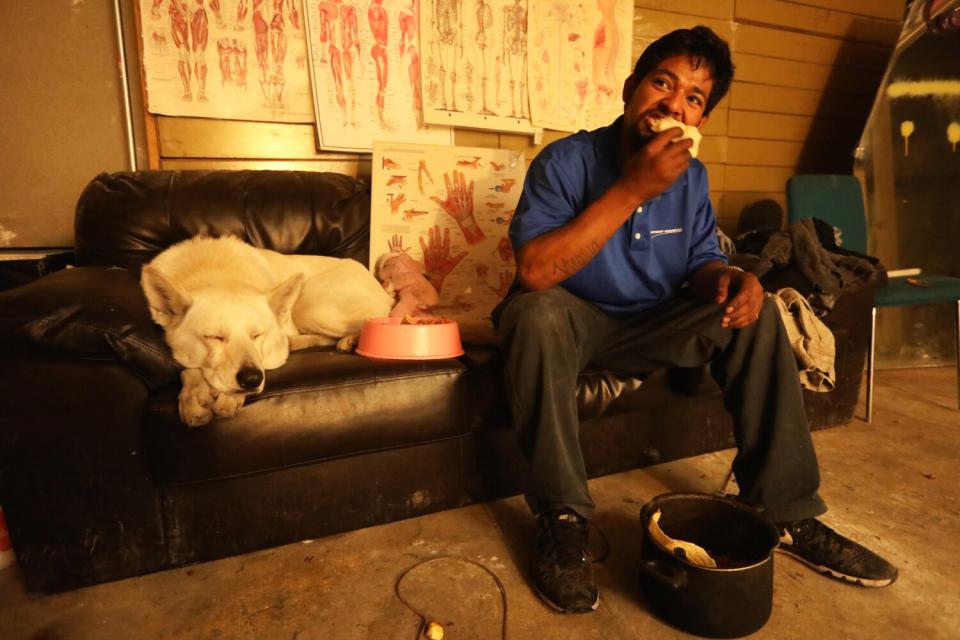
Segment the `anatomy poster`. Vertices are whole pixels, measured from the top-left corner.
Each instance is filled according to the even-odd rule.
[[[149,112],[169,115],[286,122],[310,122],[314,120],[304,33],[301,0],[139,0],[143,46],[143,61]]]
[[[528,78],[531,85],[531,101],[532,121],[536,126],[567,131],[587,130],[608,124],[623,112],[621,91],[623,81],[631,71],[633,0],[585,0],[577,3],[558,0],[529,0],[530,13],[538,18],[530,22],[529,45],[530,56]]]
[[[315,106],[321,145],[325,149],[370,152],[374,140],[419,142],[448,145],[452,143],[452,129],[446,126],[427,125],[423,118],[419,68],[422,58],[418,33],[419,0],[310,0],[307,4],[307,21]]]
[[[531,133],[534,129],[530,121],[527,75],[527,0],[431,0],[421,5],[420,25],[423,62],[421,69],[425,118],[427,122],[456,126]]]
[[[427,146],[410,144],[376,143],[373,152],[370,256],[372,272],[379,257],[392,251],[404,251],[421,263],[440,297],[440,304],[435,313],[458,321],[465,341],[477,342],[492,338],[490,312],[508,290],[514,278],[515,262],[507,230],[518,201],[525,173],[524,159],[522,153],[501,149]]]

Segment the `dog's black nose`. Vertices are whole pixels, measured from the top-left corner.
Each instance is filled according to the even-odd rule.
[[[260,369],[253,367],[243,367],[238,372],[236,378],[237,382],[242,389],[247,390],[257,389],[262,382],[265,374]]]

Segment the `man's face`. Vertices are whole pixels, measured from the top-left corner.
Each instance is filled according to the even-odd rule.
[[[652,128],[653,122],[665,117],[673,117],[686,125],[701,127],[707,120],[704,111],[713,83],[709,68],[703,61],[696,69],[690,56],[682,54],[666,58],[643,78],[628,77],[623,87],[624,111],[624,132],[629,143],[629,150],[633,152],[656,134]]]

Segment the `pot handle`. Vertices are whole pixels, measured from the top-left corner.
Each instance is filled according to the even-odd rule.
[[[686,571],[679,567],[672,567],[655,558],[650,558],[641,561],[640,566],[641,572],[671,589],[675,592],[687,586],[688,581]]]

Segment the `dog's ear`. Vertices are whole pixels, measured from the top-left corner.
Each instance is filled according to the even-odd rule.
[[[151,315],[156,323],[165,328],[176,324],[184,315],[192,304],[191,296],[177,287],[158,270],[150,266],[146,266],[142,271],[141,278],[141,285],[146,296],[151,311]]]
[[[282,319],[291,312],[294,305],[301,293],[305,282],[305,277],[302,273],[298,273],[283,282],[271,291],[268,297],[268,305],[277,317]]]

